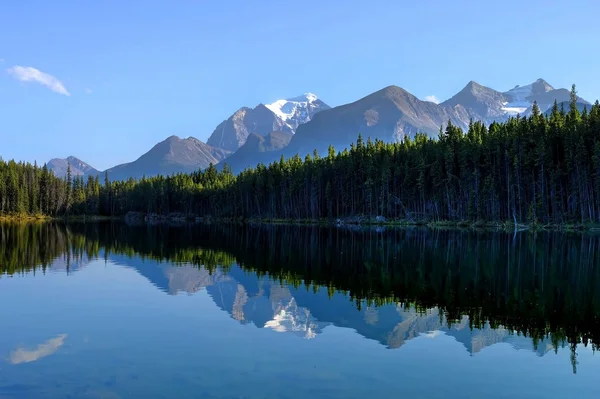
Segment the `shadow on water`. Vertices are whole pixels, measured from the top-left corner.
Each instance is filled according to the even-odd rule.
[[[154,260],[167,265],[193,265],[206,272],[205,280],[184,287],[189,293],[205,287],[217,305],[230,313],[234,319],[279,331],[294,328],[308,339],[328,324],[351,327],[361,334],[394,349],[416,335],[442,331],[463,342],[472,353],[493,342],[505,342],[515,335],[529,337],[538,353],[570,345],[573,368],[576,372],[576,345],[582,343],[597,348],[600,338],[600,236],[589,234],[568,234],[555,232],[507,234],[499,232],[439,231],[414,229],[362,230],[355,231],[321,227],[199,225],[169,226],[129,226],[118,223],[70,224],[0,224],[0,268],[4,275],[45,272],[48,267],[63,268],[70,273],[82,265],[86,259],[98,258],[129,264],[165,292],[176,293],[165,274],[131,259]],[[484,337],[462,336],[473,329],[489,332]],[[273,317],[273,298],[279,300],[278,316]],[[284,319],[290,314],[297,315],[293,321]],[[280,282],[290,288],[283,293]]]

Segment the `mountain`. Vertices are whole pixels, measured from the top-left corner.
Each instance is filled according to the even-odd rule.
[[[338,150],[346,148],[357,139],[358,133],[362,134],[363,138],[380,139],[387,142],[400,140],[406,136],[413,137],[418,131],[437,138],[440,127],[444,128],[449,121],[466,131],[471,120],[478,120],[488,124],[494,121],[502,122],[513,116],[530,112],[533,101],[537,101],[543,111],[555,101],[569,100],[570,91],[565,89],[555,89],[541,78],[529,85],[516,87],[504,93],[471,81],[457,94],[440,104],[421,100],[400,87],[390,86],[369,95],[355,102],[325,110],[318,113],[309,121],[299,126],[289,145],[282,151],[276,151],[263,155],[265,162],[277,160],[282,154],[288,157],[298,154],[302,157],[316,149],[323,154],[331,143]],[[582,99],[578,99],[583,104],[590,104]]]
[[[534,82],[524,86],[517,86],[503,93],[471,81],[467,86],[454,96],[439,105],[453,107],[458,117],[466,121],[470,119],[482,121],[488,124],[494,121],[502,122],[515,115],[528,116],[535,101],[543,113],[553,105],[555,100],[560,102],[570,102],[570,90],[553,88],[549,83],[542,79],[538,79]],[[578,102],[589,105],[589,103],[578,96]],[[468,119],[463,116],[465,111]]]
[[[543,112],[551,108],[555,100],[559,103],[570,102],[570,90],[564,89],[556,89],[542,79],[538,79],[534,82],[524,86],[516,86],[512,89],[504,93],[508,97],[508,101],[504,106],[511,114],[515,114],[519,113],[523,115],[528,115],[534,102],[537,102],[539,108]],[[578,102],[587,105],[591,104],[578,96]]]
[[[226,163],[234,173],[238,173],[249,167],[254,167],[259,163],[263,163],[268,164],[272,159],[274,152],[280,153],[289,143],[293,135],[285,132],[272,132],[264,136],[255,133],[251,133],[244,144],[235,152],[225,159],[218,165],[221,167]]]
[[[207,168],[211,163],[216,164],[225,158],[230,152],[226,150],[213,147],[193,137],[182,139],[176,136],[170,136],[169,138],[157,144],[149,151],[140,157],[136,161],[116,166],[107,170],[108,175],[111,180],[125,180],[129,178],[140,178],[144,176],[149,177],[157,175],[169,175],[180,172],[189,173],[201,169]]]
[[[439,105],[453,108],[459,118],[466,122],[470,119],[482,121],[488,124],[494,121],[502,122],[515,115],[528,116],[535,101],[543,112],[551,107],[555,101],[562,102],[570,102],[570,90],[553,88],[549,83],[542,79],[538,79],[534,82],[524,86],[517,85],[512,89],[502,93],[473,81],[469,82],[465,88],[448,100]],[[578,102],[589,105],[589,103],[578,96]]]
[[[445,126],[449,120],[460,127],[467,128],[468,120],[465,114],[461,117],[451,107],[439,105],[432,102],[422,101],[407,91],[397,86],[389,86],[355,102],[320,112],[314,116],[312,120],[300,126],[291,141],[287,152],[288,156],[297,153],[301,155],[312,153],[314,149],[324,152],[331,143],[339,150],[355,142],[359,132],[365,139],[369,137],[373,140],[377,138],[387,142],[399,140],[406,136],[414,137],[415,133],[422,132],[432,136],[437,136],[440,126]]]
[[[440,127],[444,127],[449,121],[465,130],[468,126],[471,120],[478,120],[488,124],[494,121],[504,121],[512,116],[529,113],[534,100],[539,102],[543,110],[557,100],[569,99],[570,90],[562,89],[555,89],[541,78],[529,85],[516,87],[504,93],[471,81],[458,93],[440,104],[421,100],[407,91],[397,86],[389,86],[352,103],[332,108],[327,108],[313,114],[306,122],[299,124],[288,145],[283,148],[272,146],[267,150],[259,150],[259,139],[255,137],[248,147],[242,147],[226,161],[234,172],[238,172],[249,166],[254,166],[258,163],[268,164],[279,159],[282,155],[289,157],[298,154],[302,157],[317,149],[321,154],[325,153],[329,145],[333,145],[339,151],[355,142],[359,133],[365,138],[380,139],[387,142],[400,140],[406,136],[414,137],[416,133],[421,132],[433,137],[437,137]],[[286,109],[289,114],[296,114],[298,109],[293,103],[282,100],[269,105],[270,109],[277,105],[276,113]],[[309,94],[297,100],[307,99],[306,105],[312,98]]]
[[[90,175],[94,176],[100,173],[100,172],[88,164],[81,160],[73,156],[70,156],[64,159],[56,158],[50,160],[47,164],[47,168],[52,171],[53,171],[56,176],[62,177],[66,177],[68,168],[70,166],[72,176],[85,176]]]
[[[243,107],[217,126],[205,144],[194,138],[182,139],[174,136],[160,143],[136,161],[109,169],[109,176],[112,180],[179,172],[188,172],[220,162],[220,168],[226,162],[235,173],[247,167],[279,160],[282,155],[289,157],[298,154],[303,157],[316,149],[323,155],[331,144],[338,150],[349,147],[361,133],[363,138],[380,139],[387,142],[400,140],[407,136],[411,137],[420,132],[436,138],[440,128],[444,128],[449,121],[463,130],[467,129],[471,120],[481,121],[488,124],[494,121],[502,122],[518,114],[527,117],[536,101],[542,112],[547,112],[554,102],[569,104],[570,90],[562,88],[556,89],[543,79],[538,79],[532,83],[501,92],[472,81],[451,98],[439,104],[421,100],[407,91],[397,86],[388,86],[354,102],[332,108],[311,93],[266,104],[260,104],[253,108]],[[74,157],[70,157],[66,160],[54,159],[47,164],[59,176],[66,175],[67,164],[71,163],[72,175],[86,175],[102,173]],[[578,96],[578,107],[582,109],[591,104]]]
[[[510,114],[524,114],[532,105],[534,101],[538,101],[538,105],[542,111],[549,107],[537,100],[542,99],[549,93],[555,91],[555,89],[543,79],[539,79],[532,83],[524,86],[517,85],[512,89],[504,93],[508,99],[505,107]],[[569,93],[567,90],[567,101],[569,98]]]
[[[263,104],[260,104],[254,108],[242,107],[226,120],[217,126],[207,141],[207,144],[217,148],[221,148],[230,151],[235,151],[245,143],[248,136],[252,133],[264,135],[272,131],[282,131],[292,133],[293,129],[282,119]]]
[[[227,119],[217,126],[207,141],[209,145],[231,151],[235,151],[243,145],[250,134],[265,135],[273,131],[294,133],[300,125],[309,121],[319,112],[331,108],[312,93],[306,93],[301,96],[282,100],[278,100],[270,104],[260,104],[254,108],[242,107]]]
[[[305,93],[303,95],[289,99],[279,100],[265,106],[281,119],[295,132],[298,126],[311,120],[314,115],[318,112],[332,108],[322,101],[313,93]]]
[[[465,112],[469,119],[482,120],[486,122],[505,118],[506,113],[505,104],[510,101],[510,97],[493,89],[483,86],[476,82],[471,81],[458,93],[449,99],[439,104],[442,106],[452,108],[465,123],[469,121],[464,119]]]

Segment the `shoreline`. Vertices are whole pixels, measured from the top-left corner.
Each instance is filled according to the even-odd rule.
[[[600,232],[600,223],[571,223],[557,224],[519,223],[515,225],[513,221],[503,222],[469,221],[433,221],[397,220],[381,218],[354,217],[331,219],[292,219],[270,218],[251,218],[245,219],[237,218],[192,217],[171,219],[166,216],[161,216],[157,219],[145,220],[135,220],[133,224],[176,224],[195,223],[210,224],[215,223],[249,225],[282,225],[297,226],[352,227],[356,228],[365,227],[423,227],[433,229],[465,229],[499,231],[555,231]],[[0,215],[0,222],[20,222],[24,223],[57,221],[66,222],[88,222],[121,221],[128,223],[127,217],[123,216],[82,215],[53,217],[42,215],[24,215]]]
[[[46,222],[57,221],[78,222],[76,221],[89,222],[110,221],[123,220],[123,217],[115,217],[94,215],[94,216],[89,215],[65,216],[55,217],[43,215],[24,215],[0,215],[0,222],[20,222],[26,223],[33,222]]]
[[[50,221],[54,219],[48,216],[42,215],[0,215],[0,222],[41,222]]]
[[[432,229],[466,229],[479,230],[502,231],[512,232],[517,231],[545,231],[600,232],[600,223],[594,224],[571,223],[559,224],[521,223],[515,225],[512,221],[506,222],[462,221],[425,221],[403,220],[381,220],[364,218],[330,219],[294,219],[260,218],[241,219],[231,218],[201,218],[195,222],[200,223],[221,223],[247,225],[256,225],[260,224],[302,226],[347,227],[420,227]]]

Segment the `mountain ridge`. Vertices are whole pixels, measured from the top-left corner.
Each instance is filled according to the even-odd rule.
[[[442,106],[454,108],[458,106],[462,106],[470,118],[487,121],[502,117],[506,114],[503,110],[504,105],[511,99],[503,93],[482,85],[474,81],[470,81],[462,90],[449,99],[439,104]]]
[[[519,114],[526,116],[531,112],[532,101],[542,100],[542,113],[551,106],[547,99],[555,97],[570,99],[570,91],[565,89],[555,89],[542,78],[528,85],[518,86],[504,93],[475,82],[471,81],[453,97],[439,104],[422,100],[400,87],[391,85],[369,94],[356,101],[319,112],[309,121],[299,126],[286,148],[261,154],[260,162],[266,164],[278,160],[281,156],[290,157],[296,155],[312,154],[315,149],[322,155],[326,154],[327,148],[332,144],[338,151],[355,142],[359,133],[365,138],[378,139],[388,142],[401,140],[407,136],[413,138],[416,133],[424,133],[431,137],[437,137],[440,129],[445,127],[449,121],[466,131],[471,120],[478,120],[488,124],[494,121],[502,122]],[[257,164],[249,159],[239,163],[246,165]],[[241,172],[233,166],[232,172]]]
[[[249,135],[253,133],[265,135],[273,131],[295,133],[298,126],[311,120],[314,115],[323,110],[331,108],[312,93],[308,92],[300,96],[279,100],[269,104],[260,103],[253,108],[241,107],[225,120],[217,126],[207,140],[207,144],[218,148],[222,148],[231,151],[235,151],[243,146]]]
[[[84,176],[98,174],[99,171],[87,163],[78,158],[74,156],[69,156],[66,158],[54,158],[50,160],[46,163],[47,168],[53,171],[56,176],[66,177],[69,166],[71,171],[71,176]]]
[[[181,172],[187,173],[206,168],[211,164],[216,165],[231,153],[228,151],[213,147],[193,137],[183,139],[175,135],[171,135],[155,145],[148,151],[133,161],[117,165],[102,171],[92,168],[85,172],[77,174],[82,177],[108,175],[109,181],[126,180],[130,178],[152,177],[158,175],[168,175]],[[48,164],[48,168],[53,171],[56,176],[66,177],[66,168],[61,166],[68,163],[68,159],[54,159],[53,165]],[[71,165],[72,176],[76,176]]]
[[[241,147],[245,142],[249,134],[254,133],[259,133],[266,134],[272,131],[287,131],[291,132],[292,130],[282,119],[277,117],[271,110],[262,103],[253,108],[245,107],[241,107],[228,118],[218,125],[208,139],[207,144],[217,148],[221,148],[230,151],[234,151]]]
[[[149,177],[160,174],[165,175],[182,172],[187,173],[206,168],[211,164],[216,164],[225,158],[230,152],[226,150],[213,147],[193,137],[183,139],[177,136],[173,135],[155,145],[147,152],[134,161],[110,168],[105,171],[111,180],[124,180],[131,177],[136,178],[140,178],[144,176]]]
[[[211,163],[223,166],[226,162],[236,173],[247,167],[278,160],[282,155],[288,157],[298,154],[302,157],[316,150],[323,154],[331,144],[339,151],[355,142],[358,134],[387,142],[401,140],[420,132],[436,138],[439,130],[447,125],[448,121],[465,130],[473,119],[489,124],[494,121],[502,122],[515,115],[528,116],[531,112],[533,101],[537,102],[542,113],[547,113],[555,101],[565,104],[570,100],[570,89],[556,88],[540,77],[534,82],[502,92],[491,88],[472,80],[453,96],[438,104],[420,99],[401,87],[390,85],[366,95],[355,101],[331,108],[311,92],[266,104],[261,103],[253,108],[241,107],[215,128],[206,143],[193,138],[183,139],[173,136],[158,144],[134,161],[107,169],[110,180],[184,172],[205,168]],[[71,165],[73,175],[83,176],[103,173],[74,157],[73,164],[82,164],[81,168]],[[54,158],[48,165],[56,174],[65,175],[69,161]],[[577,96],[579,109],[591,104],[587,101]],[[172,145],[163,143],[172,140]]]

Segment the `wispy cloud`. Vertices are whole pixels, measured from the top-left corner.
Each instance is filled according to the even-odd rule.
[[[64,340],[67,338],[67,334],[61,334],[54,338],[52,338],[41,344],[34,350],[30,350],[19,348],[12,352],[9,360],[11,364],[16,364],[33,362],[45,357],[53,354],[64,344]]]
[[[427,95],[424,100],[427,101],[432,102],[438,104],[440,103],[439,99],[434,95]]]
[[[17,65],[7,69],[7,72],[17,80],[25,82],[35,82],[40,84],[59,94],[70,96],[70,94],[60,80],[51,75],[32,67],[26,67]]]
[[[85,88],[85,92],[88,94],[92,94],[94,92],[89,88]]]

